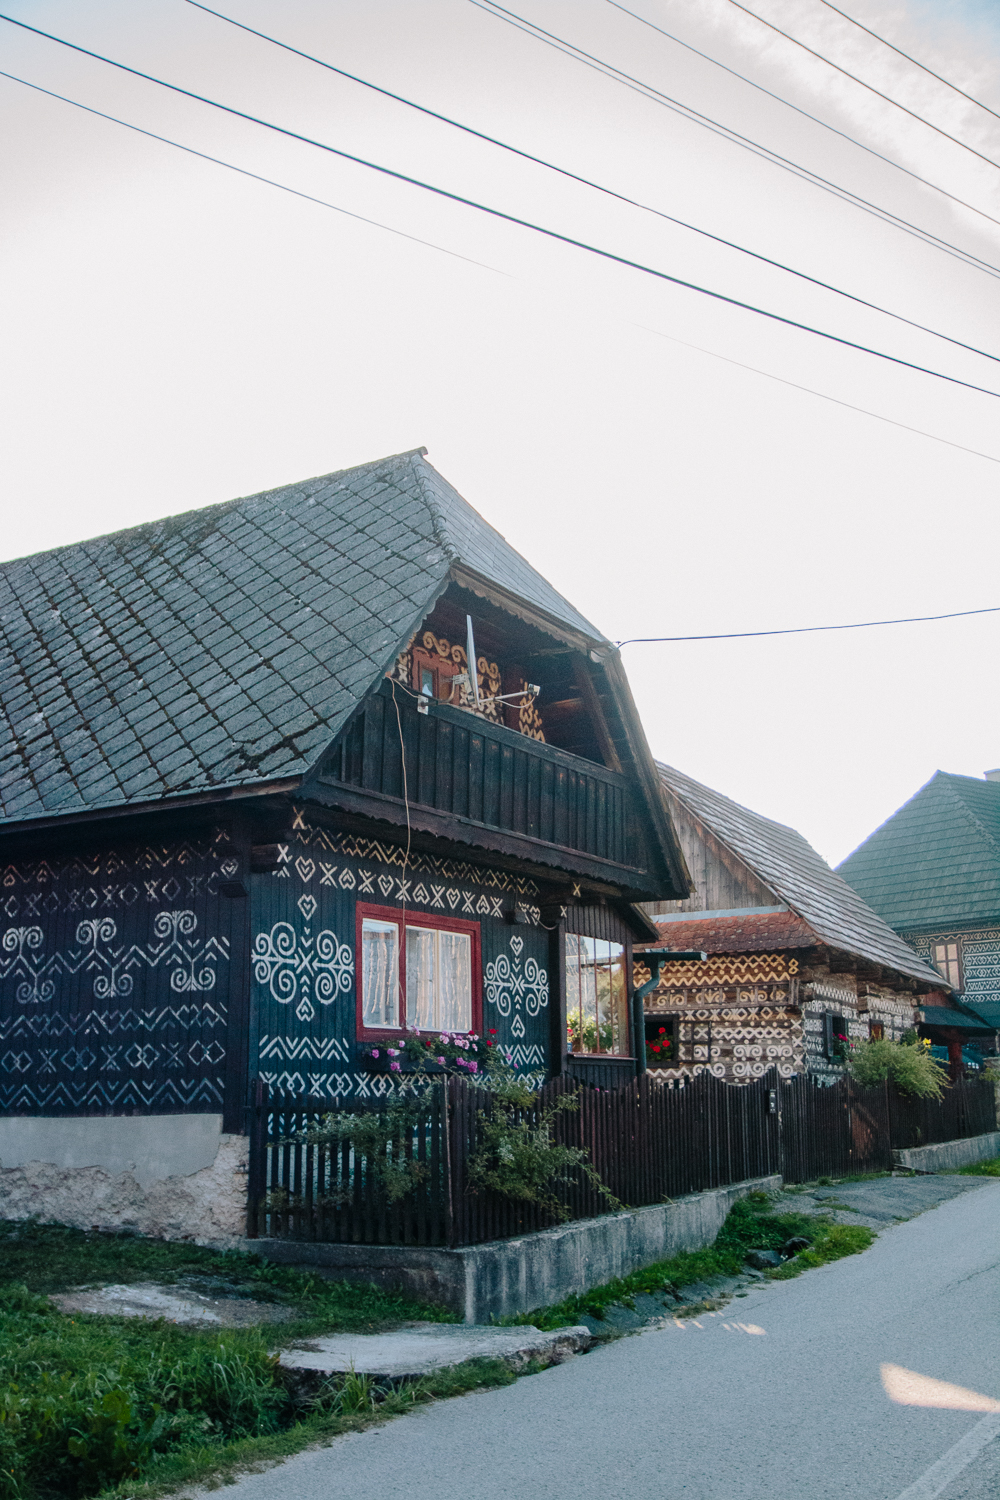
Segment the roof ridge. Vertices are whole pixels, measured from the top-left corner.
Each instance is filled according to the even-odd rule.
[[[110,542],[125,536],[137,536],[156,527],[186,522],[196,517],[210,517],[247,502],[278,494],[293,487],[301,487],[322,483],[369,468],[385,465],[394,461],[425,455],[427,450],[424,446],[299,480],[294,480],[258,491],[164,515],[129,526],[64,543],[45,549],[0,561],[0,573],[18,564],[53,556],[103,542]]]
[[[975,828],[991,846],[995,850],[1000,854],[1000,842],[994,836],[957,790],[949,785],[944,788],[949,798],[957,805],[967,821],[971,823]],[[939,773],[947,776],[950,773]]]
[[[452,562],[460,560],[457,543],[451,535],[446,514],[433,488],[428,471],[437,473],[432,466],[426,463],[427,448],[423,448],[406,455],[410,461],[410,466],[417,480],[421,496],[429,512],[436,540]]]

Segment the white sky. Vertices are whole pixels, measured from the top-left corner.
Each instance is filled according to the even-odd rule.
[[[483,263],[487,270],[263,186],[0,79],[0,556],[12,557],[426,444],[431,463],[611,638],[766,629],[1000,605],[996,573],[998,465],[720,361],[718,354],[1000,459],[1000,402],[835,346],[551,242],[274,135],[0,24],[0,68]],[[438,110],[999,356],[998,283],[545,47],[464,0],[218,0],[219,9]],[[977,619],[786,639],[625,647],[625,660],[654,754],[759,811],[796,827],[836,862],[940,768],[976,776],[1000,762],[995,675],[1000,615]],[[471,140],[173,0],[8,0],[9,14],[227,103],[690,280],[1000,392],[1000,367]],[[508,0],[512,10],[1000,268],[1000,230],[648,30],[603,0]],[[721,0],[624,0],[646,17],[1000,220],[999,171],[832,72]],[[894,56],[815,0],[747,0],[751,7],[999,162],[1000,122]],[[843,0],[852,14],[1000,112],[1000,18],[993,2]]]

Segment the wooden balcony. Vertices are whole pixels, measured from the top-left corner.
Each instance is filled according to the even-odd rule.
[[[319,800],[393,822],[405,822],[403,771],[404,757],[411,826],[455,840],[474,844],[605,880],[628,891],[635,899],[655,885],[647,841],[638,818],[626,776],[443,703],[433,701],[426,716],[418,712],[414,697],[398,691],[395,705],[387,681],[366,703],[321,768],[309,792]]]

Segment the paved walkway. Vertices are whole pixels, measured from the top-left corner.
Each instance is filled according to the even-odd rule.
[[[883,1390],[879,1368],[885,1363],[994,1398],[1000,1395],[1000,1182],[977,1179],[926,1179],[962,1185],[950,1202],[883,1230],[872,1249],[786,1282],[757,1283],[719,1312],[625,1337],[512,1386],[444,1402],[289,1460],[226,1489],[234,1500],[459,1500],[776,1500],[992,1500],[1000,1446],[1000,1419],[977,1412],[893,1404]],[[963,1439],[977,1450],[972,1462],[941,1485],[922,1477]],[[843,1202],[869,1188],[858,1184],[826,1190]],[[887,1202],[869,1193],[869,1210]]]

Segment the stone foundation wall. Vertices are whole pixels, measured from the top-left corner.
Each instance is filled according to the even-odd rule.
[[[245,1232],[248,1144],[245,1136],[222,1133],[220,1115],[0,1120],[0,1219],[14,1220],[32,1217],[85,1229],[124,1230],[155,1237],[228,1247],[237,1244]]]

